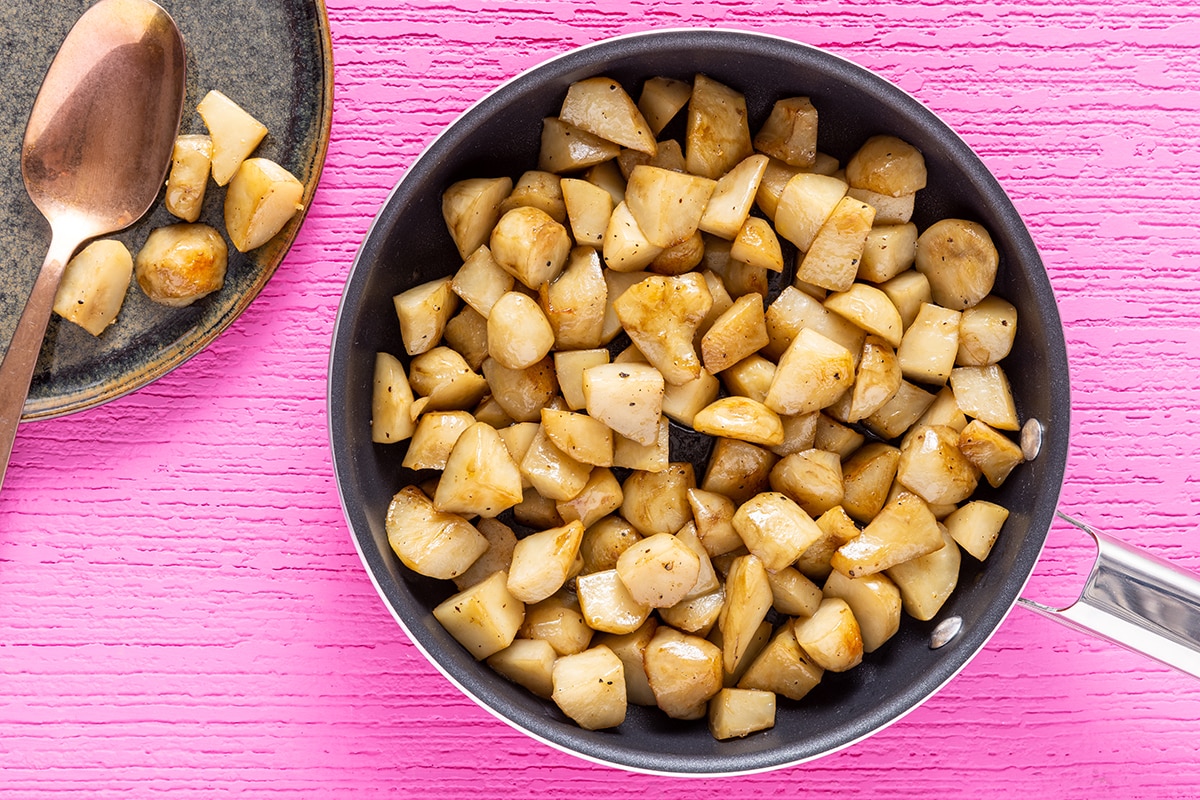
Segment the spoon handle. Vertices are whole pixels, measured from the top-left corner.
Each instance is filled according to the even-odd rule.
[[[57,291],[67,262],[83,239],[74,229],[54,232],[48,253],[21,316],[0,368],[0,488],[2,486],[16,434]]]

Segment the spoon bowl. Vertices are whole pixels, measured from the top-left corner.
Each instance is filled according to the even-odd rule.
[[[49,250],[0,367],[0,486],[3,480],[32,375],[64,268],[76,249],[87,240],[124,229],[144,215],[155,200],[165,180],[182,115],[185,92],[186,57],[182,35],[169,14],[151,0],[101,0],[81,16],[66,37],[44,79],[27,124],[22,153],[22,175],[30,199],[50,223],[52,234]]]

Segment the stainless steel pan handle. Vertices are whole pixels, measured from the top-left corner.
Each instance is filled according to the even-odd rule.
[[[1098,549],[1096,560],[1079,599],[1067,608],[1057,609],[1023,598],[1018,599],[1019,604],[1077,630],[1091,633],[1189,674],[1200,678],[1200,577],[1192,573],[1094,530],[1060,512],[1058,516],[1093,537]]]

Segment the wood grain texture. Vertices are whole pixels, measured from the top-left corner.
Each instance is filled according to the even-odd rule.
[[[1190,217],[1200,195],[1200,153],[1193,136],[1200,117],[1200,10],[1185,2],[955,4],[934,2],[617,3],[328,0],[338,74],[333,139],[317,198],[294,249],[263,293],[215,344],[156,384],[101,408],[21,428],[0,505],[0,799],[64,798],[579,797],[619,792],[654,798],[812,797],[869,791],[883,797],[1186,798],[1200,792],[1200,683],[1017,609],[967,670],[904,720],[841,753],[795,768],[733,780],[681,780],[628,774],[583,762],[528,739],[465,699],[410,645],[380,602],[353,549],[332,477],[325,424],[325,372],[337,301],[356,249],[387,192],[435,132],[500,81],[570,47],[617,33],[667,26],[718,25],[770,32],[824,47],[878,71],[917,96],[964,136],[1008,189],[1042,251],[1062,310],[1072,363],[1074,439],[1061,508],[1102,529],[1192,568],[1200,568],[1200,237]],[[1076,537],[1058,530],[1028,590],[1037,599],[1069,599],[1083,581],[1073,570],[1088,553]]]

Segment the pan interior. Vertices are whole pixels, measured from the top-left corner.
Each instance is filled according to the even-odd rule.
[[[732,31],[688,30],[632,35],[581,48],[522,75],[488,95],[430,145],[389,197],[360,249],[344,292],[334,337],[329,386],[330,425],[334,464],[346,515],[364,562],[388,605],[414,641],[458,686],[503,719],[552,745],[588,758],[640,771],[682,774],[746,773],[804,761],[846,746],[903,715],[952,677],[980,649],[1010,609],[1033,568],[1053,516],[1066,459],[1069,395],[1063,334],[1046,273],[1024,225],[1001,187],[963,141],[911,96],[872,73],[828,53],[782,39]],[[935,620],[924,624],[905,616],[900,633],[853,671],[831,674],[799,704],[781,698],[775,728],[740,740],[717,742],[702,721],[680,723],[658,712],[631,706],[626,721],[614,730],[591,732],[578,728],[554,707],[499,677],[476,661],[433,620],[430,610],[453,591],[451,583],[424,579],[403,568],[389,549],[382,523],[388,502],[413,477],[400,467],[402,451],[370,442],[369,421],[375,351],[404,352],[390,298],[413,285],[453,273],[461,263],[441,219],[440,192],[453,181],[469,177],[517,175],[536,166],[541,118],[556,114],[570,82],[599,74],[620,80],[635,97],[642,80],[659,75],[687,80],[699,72],[745,93],[753,131],[758,129],[776,99],[809,95],[820,114],[819,148],[844,162],[870,134],[892,133],[916,145],[925,155],[930,179],[913,215],[919,229],[949,215],[978,221],[989,229],[1002,255],[996,292],[1016,305],[1020,314],[1015,352],[1005,363],[1022,419],[1040,419],[1046,434],[1040,458],[1019,468],[1000,491],[981,494],[1008,507],[1012,514],[985,568],[966,555],[958,589]],[[932,627],[951,614],[964,619],[963,633],[939,650],[928,647]],[[672,455],[695,459],[702,475],[703,448]]]

